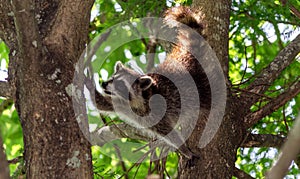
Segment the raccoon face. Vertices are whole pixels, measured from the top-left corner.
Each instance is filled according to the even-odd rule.
[[[142,75],[124,66],[121,62],[117,62],[115,66],[115,71],[111,78],[106,82],[103,82],[102,85],[104,92],[112,98],[117,99],[129,101],[134,105],[140,105],[144,103],[144,100],[142,94],[143,92],[151,87],[153,83],[153,81],[151,77],[146,75]]]

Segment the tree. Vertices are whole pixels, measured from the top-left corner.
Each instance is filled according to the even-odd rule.
[[[7,85],[13,100],[21,122],[24,136],[24,149],[25,173],[28,178],[46,178],[50,177],[57,178],[63,177],[68,178],[92,178],[92,168],[90,146],[88,142],[82,135],[78,126],[72,105],[71,97],[66,93],[66,88],[72,81],[71,77],[74,72],[74,65],[79,57],[87,41],[87,37],[90,13],[93,1],[40,1],[36,2],[31,0],[21,1],[11,1],[2,0],[0,9],[1,23],[1,37],[10,49],[9,62],[9,75]]]
[[[168,7],[165,2],[155,2],[125,1],[121,0],[100,2],[96,1],[96,7],[100,8],[100,13],[90,22],[90,11],[94,1],[50,1],[44,0],[37,2],[30,0],[15,0],[11,3],[7,0],[0,0],[0,37],[10,49],[9,58],[8,82],[2,82],[0,88],[1,95],[13,100],[22,125],[24,140],[25,175],[29,178],[59,178],[63,177],[72,178],[92,178],[92,158],[89,143],[82,133],[77,122],[78,118],[83,116],[75,115],[72,102],[72,96],[68,91],[75,71],[74,67],[85,47],[88,42],[88,33],[91,39],[112,25],[129,18],[145,17],[147,14],[156,15]],[[295,37],[293,41],[286,43],[281,39],[284,34],[288,39],[296,30],[282,32],[280,24],[290,27],[296,27],[300,25],[299,1],[288,1],[264,2],[253,0],[244,1],[210,0],[200,1],[196,0],[192,2],[192,7],[201,9],[205,15],[206,28],[205,33],[208,42],[216,53],[222,67],[227,84],[227,97],[225,113],[221,126],[211,142],[205,148],[199,149],[202,156],[191,161],[183,157],[179,159],[178,175],[182,178],[193,178],[197,176],[204,178],[246,178],[261,177],[266,169],[270,167],[270,159],[266,157],[264,161],[259,161],[261,165],[269,164],[263,171],[254,169],[249,156],[251,151],[255,153],[267,153],[266,148],[256,151],[252,147],[272,147],[279,148],[285,140],[289,129],[299,109],[300,99],[299,64],[296,60],[300,50],[300,36]],[[135,56],[148,52],[162,51],[154,41],[144,39],[120,46],[110,57],[110,62],[102,67],[107,70],[108,74],[112,74],[112,67],[116,60],[126,59],[125,51]],[[117,126],[125,131],[129,127],[123,124],[104,126],[109,137],[113,136],[117,138],[124,137],[124,133],[113,129]],[[109,173],[107,169],[103,172],[101,166],[111,159],[102,155],[102,160],[98,158],[94,160],[95,176]],[[119,162],[118,168],[124,172],[124,177],[134,176],[127,167],[125,162]],[[201,136],[201,132],[195,130],[188,142],[196,145]],[[272,25],[276,39],[272,43],[266,31],[266,25]],[[131,128],[132,140],[136,140],[138,131]],[[176,156],[171,154],[168,160],[174,163]],[[146,171],[149,165],[142,165],[141,170]],[[138,63],[143,69],[147,68],[145,64]],[[245,155],[246,148],[250,148],[249,153]],[[148,60],[153,57],[149,54]],[[106,168],[112,170],[112,166]],[[159,162],[154,165],[159,166]]]

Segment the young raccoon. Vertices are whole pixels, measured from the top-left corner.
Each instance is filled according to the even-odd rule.
[[[200,21],[201,14],[186,7],[177,7],[167,10],[165,16],[165,23],[169,28],[174,29],[177,33],[177,43],[172,45],[172,50],[167,56],[166,60],[155,68],[152,72],[145,74],[141,74],[133,70],[126,67],[118,61],[115,67],[115,72],[109,81],[101,83],[105,93],[104,97],[96,92],[96,98],[97,107],[103,111],[115,111],[120,117],[124,121],[138,128],[142,128],[150,133],[155,137],[161,139],[170,146],[175,147],[186,157],[190,158],[194,155],[184,143],[193,130],[198,120],[206,121],[205,117],[211,106],[211,92],[208,80],[203,69],[196,58],[191,54],[190,49],[196,49],[200,44],[199,35],[203,31],[203,26]],[[187,26],[199,33],[190,33]],[[186,26],[179,24],[183,22]]]

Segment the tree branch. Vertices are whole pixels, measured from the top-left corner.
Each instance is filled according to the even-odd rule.
[[[294,15],[300,19],[300,12],[295,6],[291,5],[289,6],[291,7],[289,7],[291,11]]]
[[[12,98],[12,89],[9,83],[4,81],[0,81],[0,96],[3,97],[8,98]]]
[[[241,170],[237,168],[234,169],[234,174],[233,175],[238,178],[241,179],[255,179],[252,177],[248,174],[242,170]]]
[[[284,142],[286,138],[278,135],[266,134],[251,134],[247,136],[247,137],[241,145],[240,147],[250,148],[251,147],[273,147],[277,148],[281,147]]]
[[[109,126],[105,126],[91,133],[93,134],[89,135],[91,136],[92,144],[95,145],[103,146],[105,144],[114,140],[124,138],[129,138],[139,140],[143,140],[148,141],[152,138],[149,136],[147,136],[147,134],[141,130],[133,127],[127,124],[123,123],[119,124],[117,124]]]
[[[131,126],[125,123],[119,123],[121,124],[116,124],[108,126],[105,126],[99,129],[98,129],[90,134],[90,140],[92,145],[95,145],[102,146],[107,143],[112,141],[115,140],[123,138],[128,138],[138,140],[149,141],[153,142],[151,148],[153,147],[154,148],[160,146],[160,147],[164,146],[168,147],[168,151],[170,149],[175,149],[173,145],[169,143],[167,143],[164,139],[160,138],[156,138],[153,134],[153,133],[146,129],[139,129]],[[176,150],[187,157],[191,157],[191,152],[186,149],[184,145],[183,145],[178,148],[178,150],[176,147]]]
[[[292,5],[290,1],[285,0],[281,0],[282,5],[284,6],[288,6],[290,10],[294,15],[300,19],[300,11],[293,5]]]
[[[300,35],[298,35],[293,41],[282,50],[281,50],[277,56],[267,67],[262,70],[257,78],[250,84],[246,90],[255,93],[259,94],[263,94],[276,79],[282,71],[294,61],[296,56],[300,51]],[[255,96],[247,97],[248,95],[244,93],[244,94],[241,95],[248,98],[248,102],[246,107],[248,108],[258,101],[259,100],[259,96]]]
[[[7,161],[9,162],[7,163],[12,164],[16,164],[24,160],[24,157],[23,156],[19,156],[13,159]]]
[[[264,117],[270,114],[276,110],[281,107],[290,100],[296,96],[300,93],[300,81],[297,81],[291,85],[287,90],[272,100],[267,104],[260,109],[254,112],[247,115],[246,116],[244,119],[244,120],[246,127],[250,127]]]
[[[289,135],[287,141],[284,145],[279,156],[279,158],[276,163],[267,174],[266,178],[269,179],[279,179],[284,177],[288,171],[289,167],[290,166],[292,161],[296,159],[300,152],[300,146],[299,148],[300,138],[300,115],[299,115],[295,122],[294,126]]]

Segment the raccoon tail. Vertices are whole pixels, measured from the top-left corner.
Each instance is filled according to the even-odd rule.
[[[188,7],[182,6],[174,7],[169,9],[165,12],[164,19],[164,24],[169,28],[171,32],[175,32],[176,34],[177,43],[172,45],[173,48],[169,51],[170,57],[174,58],[180,54],[184,55],[188,53],[189,54],[194,53],[193,50],[198,51],[200,46],[204,46],[205,37],[203,34],[203,30],[205,29],[205,25],[203,22],[204,16],[201,11],[192,9]]]
[[[191,28],[196,31],[202,36],[203,36],[203,31],[205,27],[205,25],[203,22],[203,20],[204,16],[202,12],[198,10],[192,9],[189,7],[184,6],[181,6],[177,7],[173,7],[167,10],[164,15],[165,23],[171,28],[176,28],[180,27],[180,23],[181,25],[183,24]]]

